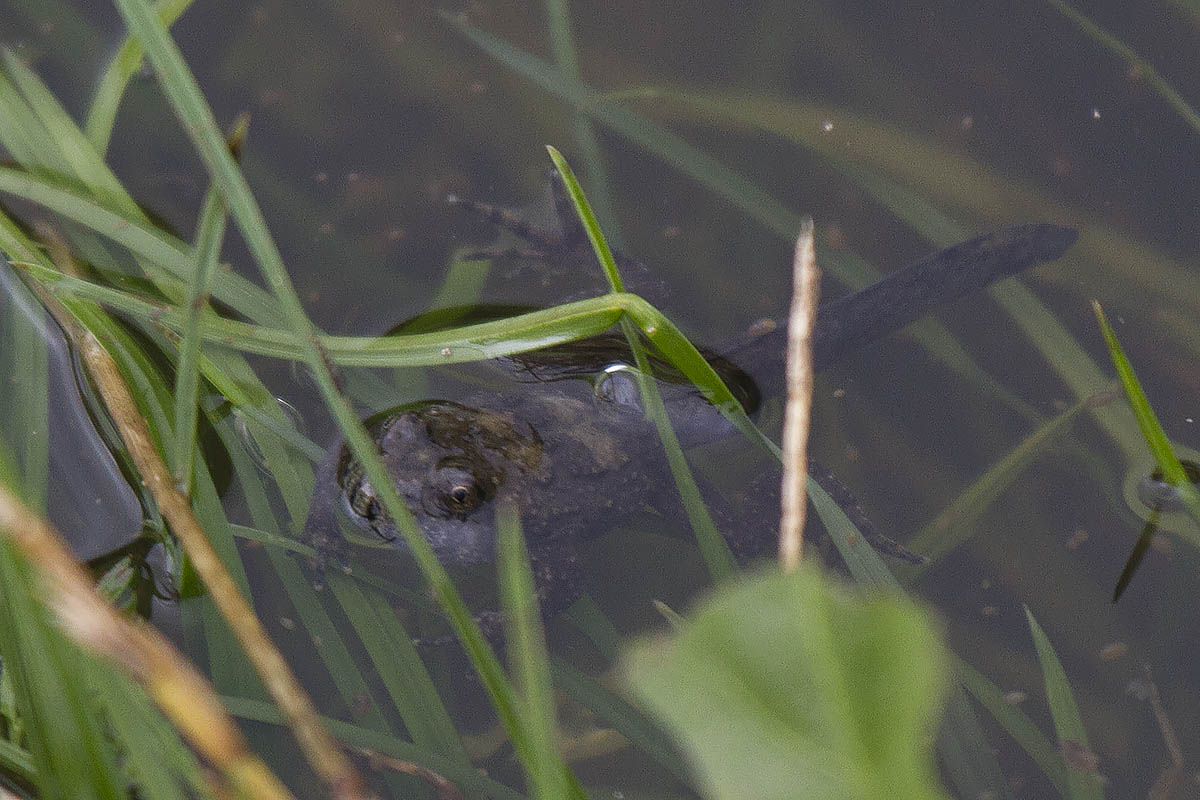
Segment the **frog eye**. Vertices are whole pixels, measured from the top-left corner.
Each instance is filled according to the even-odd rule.
[[[425,493],[425,504],[428,511],[439,516],[463,518],[480,506],[488,498],[484,486],[471,471],[452,463],[439,465],[432,471]]]
[[[379,517],[381,509],[374,489],[371,483],[364,478],[351,487],[347,494],[347,498],[351,511],[358,516],[368,520],[373,520]]]

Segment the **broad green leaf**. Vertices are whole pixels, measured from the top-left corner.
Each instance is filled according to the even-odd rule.
[[[933,735],[948,682],[947,657],[933,623],[915,604],[897,594],[853,594],[830,585],[812,565],[792,574],[766,573],[720,591],[697,610],[679,636],[638,645],[626,660],[627,676],[639,698],[676,733],[699,778],[704,795],[713,798],[796,798],[844,800],[855,798],[942,798],[932,761]]]

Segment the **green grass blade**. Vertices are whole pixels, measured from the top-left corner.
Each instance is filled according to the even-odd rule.
[[[585,592],[563,615],[573,625],[593,644],[606,662],[616,661],[623,643],[621,635],[614,623],[599,605],[591,594]]]
[[[316,446],[295,430],[294,421],[287,417],[274,395],[263,384],[249,363],[237,353],[222,348],[212,348],[199,359],[200,372],[233,406],[233,414],[242,421],[262,456],[258,466],[265,468],[277,485],[291,520],[290,530],[297,530],[305,518],[313,479],[311,464]],[[209,411],[210,420],[216,423],[218,410]]]
[[[505,785],[479,772],[473,767],[464,767],[441,755],[419,747],[402,738],[380,733],[351,723],[325,718],[324,722],[333,732],[338,740],[350,747],[365,749],[424,766],[449,780],[472,797],[491,798],[498,800],[525,800],[525,796]],[[237,696],[224,696],[223,701],[231,713],[245,720],[276,725],[282,724],[279,713],[271,704]]]
[[[956,673],[963,686],[992,716],[1004,730],[1029,756],[1039,767],[1060,793],[1065,791],[1066,775],[1060,752],[1046,737],[1020,708],[1008,702],[999,688],[987,678],[964,661],[958,660],[956,667]]]
[[[0,167],[0,192],[12,194],[56,212],[122,245],[151,264],[161,268],[177,282],[187,281],[195,262],[188,246],[154,227],[101,205],[71,185],[55,178],[41,177],[10,167]],[[266,324],[275,324],[280,319],[277,305],[262,289],[235,273],[221,270],[214,278],[213,296],[250,319]],[[183,297],[181,289],[175,295]]]
[[[41,123],[43,130],[61,154],[65,168],[58,171],[76,176],[81,185],[104,205],[131,219],[145,220],[144,215],[125,191],[118,180],[46,86],[10,49],[2,48],[0,52],[5,71],[17,86]]]
[[[612,190],[595,126],[586,114],[575,110],[572,122],[579,153],[579,158],[589,179],[591,202],[598,218],[603,224],[607,239],[618,249],[623,249],[623,244],[616,209],[612,199]],[[547,34],[554,60],[560,69],[573,79],[582,81],[572,30],[569,0],[546,0]]]
[[[963,688],[960,684],[951,692],[937,737],[937,751],[946,773],[960,798],[1001,798],[1005,800],[1015,800],[996,758],[995,752],[988,740]]]
[[[31,293],[6,264],[0,262],[0,268],[7,272],[3,279],[6,289],[0,296],[0,309],[8,313],[0,314],[0,379],[5,387],[3,395],[6,412],[0,420],[0,446],[17,455],[21,494],[33,508],[43,512],[47,507],[50,472],[50,441],[46,434],[50,425],[50,354],[46,338],[58,335],[57,328]]]
[[[416,745],[456,760],[463,768],[470,768],[470,762],[451,720],[417,651],[389,603],[377,590],[362,586],[347,576],[332,573],[328,576],[330,587],[359,637]]]
[[[97,153],[106,154],[119,107],[128,83],[141,68],[143,53],[140,45],[134,37],[127,37],[118,49],[101,78],[92,99],[84,127],[85,134]],[[169,28],[190,6],[194,0],[164,0],[156,5],[156,12],[163,25]]]
[[[557,170],[570,197],[599,262],[609,283],[612,292],[625,292],[624,285],[611,250],[600,228],[595,215],[572,169],[560,152],[548,144],[546,148]]]
[[[599,682],[560,659],[555,658],[550,666],[554,685],[566,695],[584,706],[614,728],[634,746],[657,762],[683,783],[689,783],[689,773],[670,737],[644,713],[620,696],[602,686]]]
[[[1096,43],[1122,59],[1144,81],[1158,94],[1163,98],[1196,133],[1200,133],[1200,115],[1169,82],[1162,77],[1153,66],[1115,36],[1103,29],[1089,18],[1062,0],[1048,0],[1049,4],[1059,11]]]
[[[963,543],[974,534],[974,524],[1007,487],[1057,440],[1069,432],[1079,415],[1092,405],[1086,398],[1076,403],[1031,433],[1015,447],[995,462],[963,491],[930,522],[908,541],[907,546],[931,559],[927,564],[906,568],[906,573],[913,576],[923,573],[935,564],[940,557]]]
[[[535,798],[547,800],[570,797],[586,798],[586,794],[573,781],[555,746],[556,737],[555,704],[538,598],[517,510],[514,505],[504,501],[497,509],[497,564],[501,604],[505,614],[506,643],[521,703],[520,718],[529,747],[522,760]]]
[[[1165,480],[1175,488],[1194,519],[1200,524],[1200,492],[1188,477],[1155,415],[1131,365],[1126,356],[1099,303],[1093,300],[1093,309],[1102,332],[1115,369],[1131,405],[1144,439],[1158,465],[1162,469]],[[1200,547],[1200,533],[1193,532],[1189,539],[1193,544]]]
[[[32,169],[44,172],[60,161],[61,157],[52,141],[43,135],[42,126],[33,111],[22,97],[13,83],[0,70],[0,142],[13,158]]]
[[[131,31],[142,44],[167,97],[231,212],[270,289],[279,303],[285,322],[300,344],[305,363],[311,370],[322,396],[346,438],[349,447],[380,494],[383,507],[396,522],[435,597],[445,609],[520,755],[528,754],[528,744],[521,732],[512,690],[498,662],[448,575],[416,524],[390,478],[374,444],[347,401],[340,394],[315,337],[315,332],[287,275],[280,252],[269,234],[261,211],[245,179],[226,148],[211,112],[177,47],[144,0],[117,0],[118,9]]]
[[[1027,606],[1025,611],[1041,666],[1049,705],[1054,722],[1057,739],[1066,768],[1065,800],[1101,800],[1104,796],[1102,785],[1094,768],[1086,769],[1084,763],[1091,752],[1085,728],[1064,670],[1048,638]],[[1071,757],[1078,753],[1083,757]]]
[[[199,382],[198,365],[201,344],[200,327],[203,315],[209,310],[208,295],[212,278],[217,269],[226,227],[226,209],[216,191],[210,188],[204,199],[198,224],[195,249],[196,266],[188,286],[186,313],[176,368],[174,430],[174,440],[169,461],[177,484],[186,494],[190,492],[191,467],[195,445]],[[244,125],[241,133],[244,137]]]
[[[666,410],[651,371],[642,345],[628,318],[622,318],[621,324],[638,369],[638,384],[647,415],[656,426],[672,474],[705,561],[714,580],[726,578],[734,572],[735,564],[728,545],[712,521],[668,417]],[[623,293],[624,287],[611,250],[577,179],[569,165],[553,146],[546,147],[562,179],[613,293]],[[718,377],[716,391],[728,395],[729,391]],[[643,332],[653,332],[658,325],[638,325]],[[686,348],[694,352],[695,348],[685,338]]]
[[[373,337],[319,336],[318,341],[331,362],[344,366],[377,367],[409,367],[481,361],[569,342],[603,332],[616,323],[624,312],[663,326],[655,332],[659,342],[676,354],[673,358],[688,377],[710,388],[716,376],[697,353],[695,361],[682,348],[683,337],[661,314],[635,295],[612,294],[508,318],[434,333]],[[95,302],[143,321],[182,331],[186,314],[184,309],[69,276],[31,261],[15,262],[53,292]],[[304,360],[304,348],[291,331],[262,327],[208,315],[201,320],[201,332],[205,340],[252,353],[290,360]],[[721,390],[708,389],[714,396]]]
[[[100,677],[103,682],[103,710],[116,738],[122,743],[121,757],[126,759],[125,768],[130,780],[137,786],[139,795],[156,800],[174,800],[208,796],[207,778],[192,751],[185,745],[144,692],[125,678],[110,670]]]

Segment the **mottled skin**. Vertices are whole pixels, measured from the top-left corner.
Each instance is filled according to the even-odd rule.
[[[367,420],[387,468],[438,557],[446,566],[487,564],[494,559],[494,511],[501,496],[514,500],[520,512],[544,613],[551,616],[570,604],[582,589],[576,554],[579,544],[611,528],[612,524],[653,503],[663,515],[682,513],[680,508],[662,508],[667,468],[655,428],[642,414],[631,379],[618,370],[601,381],[547,380],[568,375],[598,375],[611,362],[586,349],[588,356],[519,361],[518,370],[539,377],[516,391],[484,394],[454,402],[433,400],[384,411]],[[1049,225],[1026,225],[974,239],[911,265],[870,288],[822,306],[815,338],[815,362],[819,370],[846,351],[891,332],[936,306],[1041,261],[1056,258],[1074,242],[1074,231]],[[361,469],[339,441],[319,468],[305,537],[317,547],[320,562],[345,559],[347,546],[338,519],[404,549],[404,539],[380,506]],[[754,502],[735,510],[714,497],[714,515],[736,556],[745,561],[774,547],[777,475],[766,476]],[[671,418],[685,445],[728,435],[732,427],[695,392],[665,386]],[[725,349],[768,391],[777,391],[782,370],[783,328],[749,335]],[[569,223],[562,234],[539,230],[492,206],[468,205],[537,244],[545,261],[554,264],[586,254],[577,229]],[[826,483],[876,545],[901,558],[912,554],[877,534],[843,486]],[[622,256],[622,267],[636,275],[646,271],[640,263]]]
[[[466,402],[431,401],[399,407],[367,420],[389,472],[442,562],[448,566],[488,563],[494,559],[494,514],[500,497],[510,498],[520,510],[522,526],[548,614],[570,603],[581,589],[575,554],[578,543],[604,530],[607,521],[629,517],[657,493],[666,468],[654,428],[640,414],[624,408],[600,409],[586,397],[574,397],[562,387],[537,382],[522,391],[471,398]],[[405,543],[389,517],[384,514],[355,460],[342,448],[321,466],[308,530],[323,553],[341,556],[345,542],[335,526],[338,515],[405,550]]]

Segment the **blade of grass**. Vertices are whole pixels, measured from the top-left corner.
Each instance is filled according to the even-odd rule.
[[[61,173],[75,175],[83,188],[103,205],[128,218],[145,222],[145,215],[125,191],[120,183],[54,96],[35,74],[9,48],[0,48],[0,56],[5,72],[14,82],[39,120],[43,129],[57,146],[66,167]]]
[[[317,341],[331,362],[343,366],[376,367],[410,367],[486,360],[570,342],[602,333],[627,314],[647,335],[648,340],[715,405],[730,412],[730,417],[754,428],[711,367],[668,318],[636,294],[612,293],[598,297],[569,303],[501,320],[474,324],[441,332],[380,337],[318,336]],[[179,331],[185,318],[185,310],[116,289],[75,278],[32,262],[16,262],[51,291],[90,300],[141,320]],[[290,360],[304,360],[303,347],[291,332],[210,316],[203,318],[200,329],[204,339],[252,353]]]
[[[1068,800],[1102,800],[1104,793],[1098,776],[1094,768],[1086,769],[1082,763],[1090,754],[1086,731],[1064,670],[1048,638],[1028,608],[1024,608],[1041,666],[1049,705],[1053,719],[1060,750],[1066,767],[1065,796]],[[1075,753],[1083,754],[1082,758],[1070,757]]]
[[[995,753],[985,734],[961,684],[950,693],[938,733],[937,744],[938,753],[947,774],[955,788],[958,798],[1000,798],[1014,800],[1014,796],[998,764]]]
[[[621,319],[623,329],[638,368],[638,383],[646,413],[656,426],[674,479],[702,553],[713,579],[718,581],[732,574],[736,567],[729,547],[711,519],[670,422],[650,369],[643,347],[627,319]],[[599,227],[594,214],[570,166],[555,148],[547,145],[547,150],[558,171],[613,292],[623,292],[624,287],[612,253]],[[721,390],[731,397],[726,386],[717,378]],[[694,347],[687,343],[694,353]]]
[[[951,503],[909,540],[908,546],[931,560],[925,565],[915,565],[906,571],[915,578],[931,568],[941,556],[951,551],[971,537],[975,523],[999,496],[1035,459],[1044,454],[1052,443],[1068,432],[1080,414],[1092,404],[1090,398],[1078,402],[1035,430],[1005,455],[996,461],[981,475],[955,497]]]
[[[61,180],[38,176],[10,167],[0,167],[0,191],[12,194],[56,212],[120,244],[144,259],[146,263],[159,266],[176,281],[187,281],[195,262],[188,246],[151,225],[129,218],[98,203]],[[280,319],[276,304],[262,289],[234,272],[218,271],[213,281],[213,295],[222,302],[250,319],[266,324],[277,324]],[[182,290],[175,295],[182,297]]]
[[[290,530],[297,530],[305,519],[313,477],[308,451],[316,446],[296,431],[292,420],[287,417],[276,398],[262,383],[252,367],[239,354],[220,348],[210,348],[209,353],[200,355],[199,366],[201,373],[233,407],[233,414],[244,423],[243,439],[247,432],[262,455],[257,465],[266,471],[276,483],[290,517]],[[217,423],[222,412],[221,408],[207,412],[211,422]],[[260,470],[255,470],[255,478],[261,478]],[[295,453],[298,447],[304,455]]]
[[[611,663],[618,658],[622,644],[622,638],[615,625],[591,595],[585,592],[563,615],[595,646],[606,662]]]
[[[620,250],[623,246],[615,205],[612,200],[612,190],[595,127],[587,115],[573,109],[572,123],[582,162],[589,180],[593,205],[599,219],[603,220],[607,238]],[[546,0],[545,4],[550,48],[557,66],[573,79],[582,81],[571,28],[570,9],[568,0]]]
[[[343,743],[354,749],[383,753],[396,758],[423,765],[449,780],[472,796],[495,798],[499,800],[525,800],[525,796],[473,768],[463,768],[444,756],[421,748],[402,738],[381,733],[353,724],[327,718],[323,720]],[[228,695],[223,699],[232,713],[245,720],[275,725],[283,724],[278,711],[269,703]]]
[[[1144,440],[1162,471],[1165,481],[1176,489],[1192,517],[1200,524],[1200,492],[1188,477],[1155,415],[1131,365],[1124,352],[1099,303],[1093,300],[1093,309],[1107,346],[1114,366],[1135,415]],[[1200,532],[1192,531],[1185,535],[1194,546],[1200,547]]]
[[[957,664],[957,674],[963,686],[992,716],[1004,730],[1033,760],[1061,794],[1065,792],[1066,774],[1060,753],[1022,710],[1007,701],[1003,693],[995,684],[964,661],[959,660]]]
[[[34,508],[44,512],[48,500],[50,465],[49,370],[50,366],[49,337],[58,335],[43,310],[7,264],[0,265],[8,273],[4,279],[7,296],[0,305],[9,312],[0,317],[0,378],[5,386],[4,398],[7,411],[0,425],[0,446],[6,444],[17,456],[22,493]]]
[[[217,192],[210,188],[204,199],[198,224],[195,247],[196,267],[188,284],[186,320],[183,325],[179,356],[176,367],[174,429],[175,435],[169,461],[177,483],[185,494],[190,494],[191,468],[196,441],[197,405],[199,386],[198,363],[200,351],[200,323],[205,312],[209,310],[208,295],[212,278],[217,268],[226,228],[226,210]],[[229,138],[235,149],[247,132],[248,118],[242,117]]]
[[[54,142],[44,135],[42,126],[33,111],[21,96],[14,84],[0,70],[0,141],[12,157],[31,170],[43,175],[62,160]]]
[[[158,800],[180,800],[209,794],[206,778],[194,753],[185,746],[144,694],[112,671],[100,676],[103,686],[102,704],[105,716],[112,726],[115,737],[122,743],[121,757],[126,760],[124,768],[141,796]]]
[[[133,34],[139,39],[157,73],[162,88],[228,206],[269,287],[279,303],[284,318],[302,346],[304,361],[313,373],[322,396],[346,438],[346,442],[380,495],[383,507],[394,519],[435,596],[444,608],[491,697],[517,751],[523,756],[528,753],[528,743],[522,734],[514,704],[514,695],[493,653],[476,626],[466,606],[396,490],[369,435],[338,388],[293,286],[288,278],[282,258],[267,229],[264,218],[244,178],[225,147],[212,114],[179,51],[144,0],[117,0],[118,9]],[[325,777],[336,780],[342,776],[330,774]]]
[[[104,727],[94,714],[94,687],[88,685],[89,666],[78,651],[70,648],[36,599],[43,590],[5,529],[0,546],[0,636],[0,647],[6,672],[11,670],[18,711],[27,724],[25,731],[41,795],[51,797],[117,798],[122,796],[123,781]],[[17,473],[4,448],[0,448],[0,484],[10,486]]]
[[[567,696],[582,704],[616,730],[634,746],[650,757],[684,784],[690,783],[691,777],[671,738],[650,718],[623,698],[602,686],[598,682],[561,659],[554,658],[551,665],[551,673],[554,685]]]
[[[1150,63],[1141,57],[1132,49],[1063,0],[1048,0],[1049,4],[1060,12],[1096,43],[1119,57],[1167,103],[1196,133],[1200,133],[1200,115],[1153,67]]]
[[[140,45],[134,37],[127,37],[117,50],[99,81],[87,114],[84,130],[86,136],[98,154],[106,153],[119,107],[128,83],[141,68],[143,53]],[[169,28],[190,6],[193,0],[163,0],[155,5],[155,9],[163,25]]]
[[[408,634],[398,620],[392,607],[377,590],[359,585],[348,576],[331,573],[328,577],[330,587],[359,637],[379,676],[401,716],[414,744],[456,761],[462,768],[471,769],[470,761],[445,707],[439,697],[433,682]]]
[[[517,510],[513,504],[504,501],[497,509],[497,564],[501,604],[505,614],[506,642],[521,703],[521,720],[529,745],[529,752],[522,760],[536,799],[551,800],[569,797],[586,798],[586,793],[572,776],[556,749],[555,703],[550,679],[549,661],[541,622],[539,598],[535,587]]]

